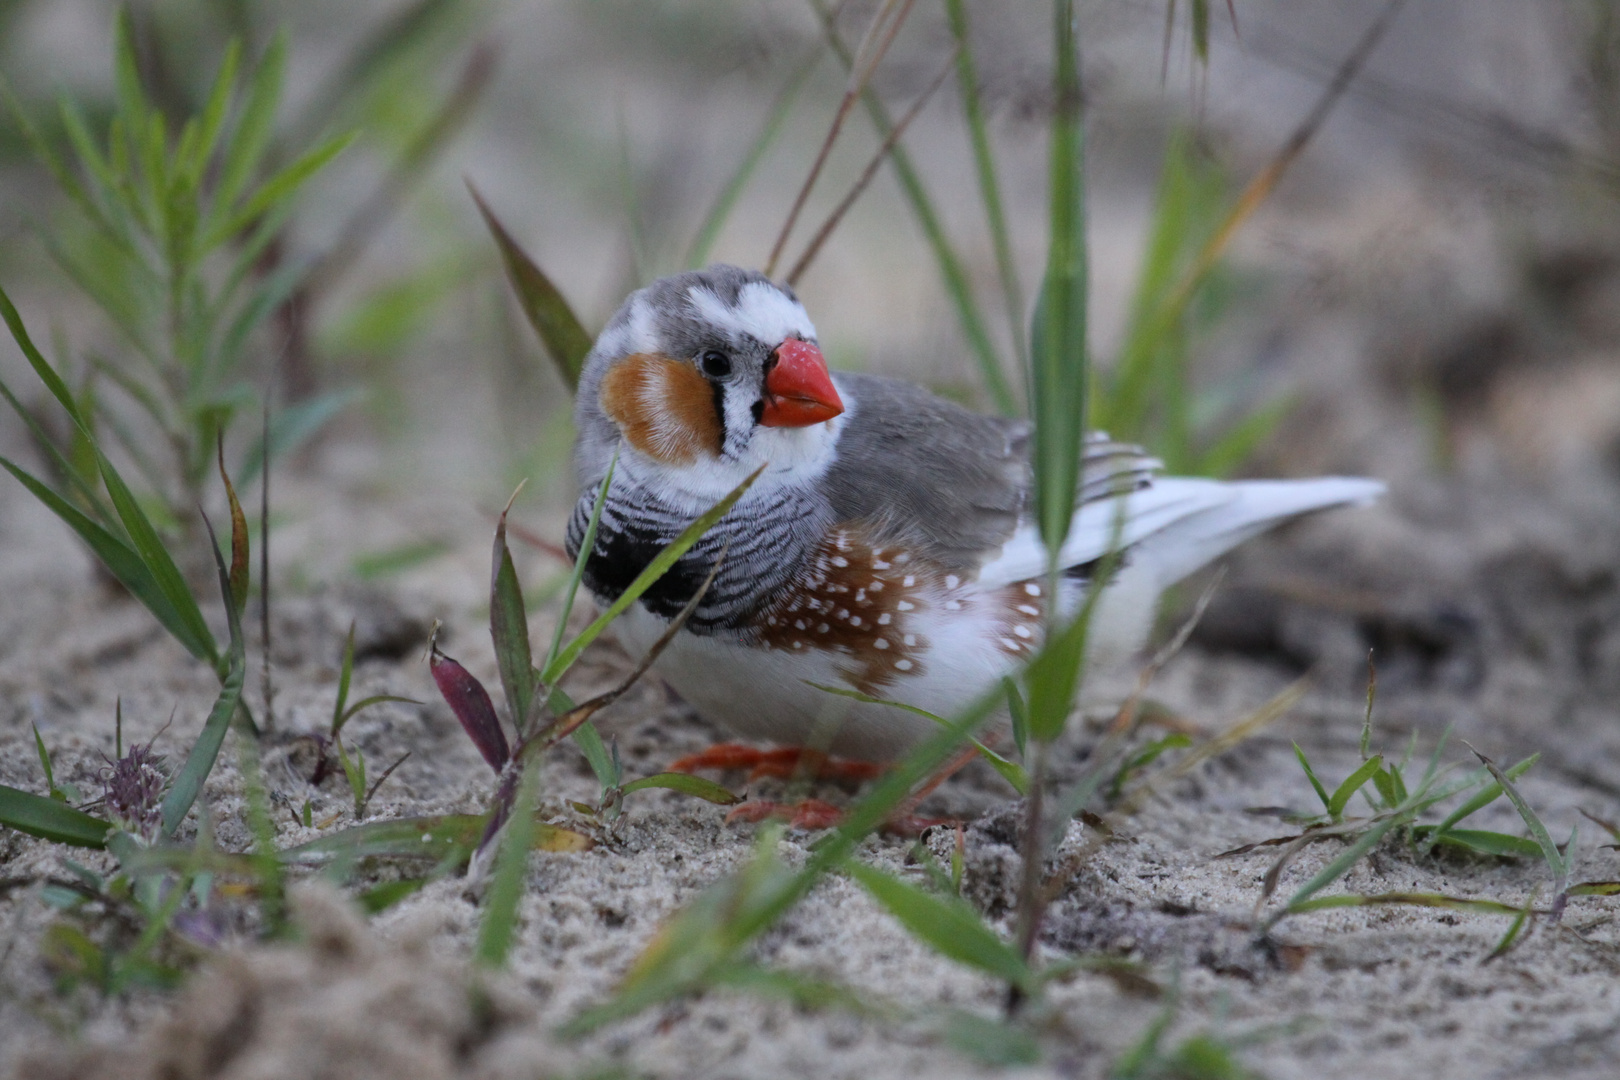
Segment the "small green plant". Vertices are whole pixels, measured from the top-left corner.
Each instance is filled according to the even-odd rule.
[[[127,10],[116,19],[114,115],[99,136],[73,100],[63,98],[59,113],[73,153],[70,164],[43,137],[8,91],[15,118],[76,212],[76,219],[42,235],[56,260],[115,327],[128,353],[119,357],[92,354],[85,379],[73,395],[73,429],[53,458],[80,509],[94,511],[101,445],[116,445],[130,457],[150,491],[162,532],[190,536],[217,443],[239,413],[255,405],[245,368],[254,334],[300,283],[308,266],[291,263],[266,276],[256,269],[285,225],[298,190],[349,143],[348,136],[327,139],[273,171],[266,167],[285,68],[285,39],[276,38],[250,76],[241,75],[241,47],[229,44],[205,104],[177,130],[149,97],[139,73]],[[157,439],[142,438],[126,421],[131,407],[149,424]],[[116,405],[102,395],[103,382],[124,399]],[[262,448],[250,459],[249,475],[262,463]]]
[[[392,773],[410,757],[411,752],[407,751],[386,768],[376,780],[368,785],[365,758],[357,747],[352,756],[347,751],[342,740],[342,729],[353,717],[368,708],[386,702],[421,704],[413,699],[395,695],[380,694],[370,696],[352,704],[347,701],[352,680],[355,651],[355,627],[352,622],[346,640],[340,671],[338,687],[328,736],[338,755],[341,768],[350,786],[356,821],[364,817],[366,807],[376,792]]]

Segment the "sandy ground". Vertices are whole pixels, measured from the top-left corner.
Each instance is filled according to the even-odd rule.
[[[1177,1000],[1165,1047],[1202,1031],[1239,1046],[1244,1065],[1268,1077],[1612,1077],[1620,1050],[1620,900],[1576,899],[1558,926],[1538,922],[1512,953],[1486,964],[1506,921],[1462,912],[1390,907],[1315,913],[1254,932],[1269,849],[1221,859],[1222,851],[1294,832],[1275,812],[1315,805],[1290,743],[1333,780],[1355,768],[1368,649],[1378,657],[1375,745],[1397,755],[1415,732],[1420,759],[1451,729],[1445,761],[1469,765],[1467,743],[1503,762],[1542,753],[1521,789],[1560,840],[1579,825],[1575,880],[1620,879],[1620,857],[1580,811],[1620,820],[1620,275],[1610,220],[1519,189],[1515,165],[1456,116],[1423,148],[1425,169],[1392,169],[1367,97],[1347,105],[1342,124],[1237,242],[1237,264],[1265,287],[1267,302],[1210,343],[1199,368],[1212,382],[1258,380],[1293,394],[1295,410],[1250,470],[1259,476],[1362,472],[1391,482],[1385,503],[1296,525],[1241,549],[1191,642],[1154,683],[1153,702],[1199,733],[1220,732],[1308,673],[1312,689],[1284,719],[1149,799],[1065,879],[1042,940],[1045,958],[1107,957],[1138,962],[1147,981],[1084,971],[1054,986],[1034,1028],[1043,1062],[1013,1074],[1097,1078]],[[510,972],[480,981],[468,968],[480,896],[466,879],[441,880],[366,923],[332,890],[311,879],[294,891],[301,944],[258,945],[244,916],[177,994],[57,994],[41,937],[55,916],[39,899],[43,883],[68,879],[67,857],[101,869],[111,861],[0,832],[0,1067],[19,1077],[525,1077],[623,1072],[658,1077],[976,1077],[992,1070],[949,1039],[964,1014],[997,1015],[1004,989],[918,944],[848,879],[827,880],[757,945],[758,960],[839,982],[895,1007],[891,1018],[804,1009],[727,991],[667,1005],[570,1043],[553,1029],[608,996],[665,919],[750,854],[753,832],[710,805],[650,791],[587,853],[534,855]],[[481,809],[492,790],[490,774],[435,693],[421,654],[432,619],[446,622],[446,647],[494,686],[486,623],[488,516],[507,480],[487,465],[501,388],[443,360],[470,347],[441,329],[432,356],[397,371],[431,405],[389,425],[351,422],[281,479],[277,497],[275,639],[277,729],[261,746],[281,845],[351,823],[341,775],[312,788],[310,736],[328,723],[346,627],[357,624],[356,696],[388,692],[428,703],[375,707],[348,729],[373,765],[413,752],[370,805],[371,818]],[[61,526],[9,482],[0,484],[0,782],[41,791],[32,724],[53,751],[59,778],[91,789],[122,700],[126,735],[177,759],[202,725],[214,682],[136,606],[103,588]],[[948,382],[969,378],[930,270],[887,254],[898,204],[880,192],[807,290],[832,356]],[[1134,271],[1152,163],[1110,178],[1111,152],[1130,157],[1116,105],[1157,70],[1159,8],[1135,53],[1099,54],[1095,229],[1099,354],[1108,354]],[[610,304],[618,256],[554,204],[524,199],[548,163],[512,162],[528,99],[507,90],[476,158],[519,231],[589,251],[578,292]],[[1006,932],[1018,869],[1010,789],[976,766],[945,785],[924,809],[968,819],[964,894]],[[1433,857],[1389,841],[1339,884],[1350,893],[1435,892],[1521,903],[1548,882],[1541,862]],[[1277,67],[1224,84],[1206,118],[1240,164],[1260,161],[1281,138],[1311,80]],[[631,775],[647,774],[723,735],[649,679],[606,717]],[[1568,115],[1559,94],[1522,92],[1433,43],[1454,32],[1440,4],[1391,45],[1411,83],[1512,100],[1528,123]],[[728,82],[710,99],[632,95],[631,126],[674,175],[701,154],[650,136],[740,90]],[[241,779],[230,742],[204,794],[222,846],[246,847]],[[579,754],[564,746],[544,767],[544,810],[562,821],[596,786]],[[443,556],[371,584],[356,583],[354,556],[426,539],[447,541]],[[1039,177],[1040,131],[1017,119],[1018,82],[1007,77],[1002,100],[1012,175]],[[556,538],[568,483],[551,456],[524,524]],[[1009,184],[1021,252],[1039,262],[1039,183]],[[608,685],[629,661],[608,641],[590,651],[573,677],[578,693]],[[942,200],[965,216],[973,203],[965,166],[937,170]],[[1283,897],[1340,850],[1332,841],[1307,849],[1282,878]],[[908,843],[879,837],[861,856],[907,873]],[[544,555],[519,551],[522,580],[537,593],[559,570]],[[1496,804],[1475,819],[1481,828],[1522,831],[1510,807]],[[1096,739],[1096,724],[1076,724],[1067,767]],[[1032,64],[1008,29],[1002,73]],[[1257,16],[1247,49],[1282,56]],[[790,833],[780,855],[797,863],[814,837]],[[556,611],[534,611],[532,636],[545,641]],[[744,226],[778,214],[775,203],[742,211]],[[6,427],[5,453],[26,453],[21,432]],[[948,855],[951,833],[936,829],[927,843]],[[1099,20],[1102,42],[1131,19]],[[1347,17],[1328,54],[1362,25]],[[517,58],[545,74],[552,55]],[[307,798],[318,829],[295,820]],[[398,872],[369,867],[364,884]]]

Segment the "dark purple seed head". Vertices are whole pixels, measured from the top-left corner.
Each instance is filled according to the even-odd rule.
[[[98,773],[103,786],[103,805],[109,818],[116,826],[150,844],[155,841],[161,829],[161,802],[168,780],[163,757],[152,753],[151,743],[134,745],[123,757],[115,760],[103,757],[108,763]]]

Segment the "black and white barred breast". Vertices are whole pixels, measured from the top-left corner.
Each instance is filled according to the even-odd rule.
[[[774,600],[811,558],[830,523],[830,509],[807,490],[785,486],[743,500],[701,537],[638,601],[653,615],[670,620],[691,600],[719,559],[723,560],[716,578],[684,628],[699,635],[751,641],[750,618]],[[605,501],[592,551],[585,565],[583,582],[601,604],[614,602],[669,543],[675,540],[697,517],[677,508],[643,486],[623,480],[616,474]],[[570,558],[577,558],[600,488],[592,485],[578,500],[568,525],[565,545]]]

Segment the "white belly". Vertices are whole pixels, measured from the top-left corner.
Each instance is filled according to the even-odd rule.
[[[699,713],[744,737],[793,746],[811,746],[839,756],[879,761],[897,758],[939,728],[933,721],[902,709],[858,701],[819,689],[816,685],[852,688],[843,658],[832,652],[746,647],[712,638],[678,633],[654,667]],[[975,586],[967,583],[959,592],[939,596],[915,613],[918,628],[927,631],[929,649],[920,656],[916,674],[894,679],[878,695],[950,719],[1020,667],[1022,661],[997,644],[999,636],[983,603],[975,603]],[[1157,584],[1126,566],[1106,591],[1095,614],[1089,656],[1093,666],[1112,667],[1132,658],[1151,628]],[[637,655],[650,648],[668,624],[636,603],[616,622],[615,629],[627,649]],[[1078,590],[1060,606],[1066,618],[1077,609]],[[960,601],[960,608],[943,610],[949,599]]]

